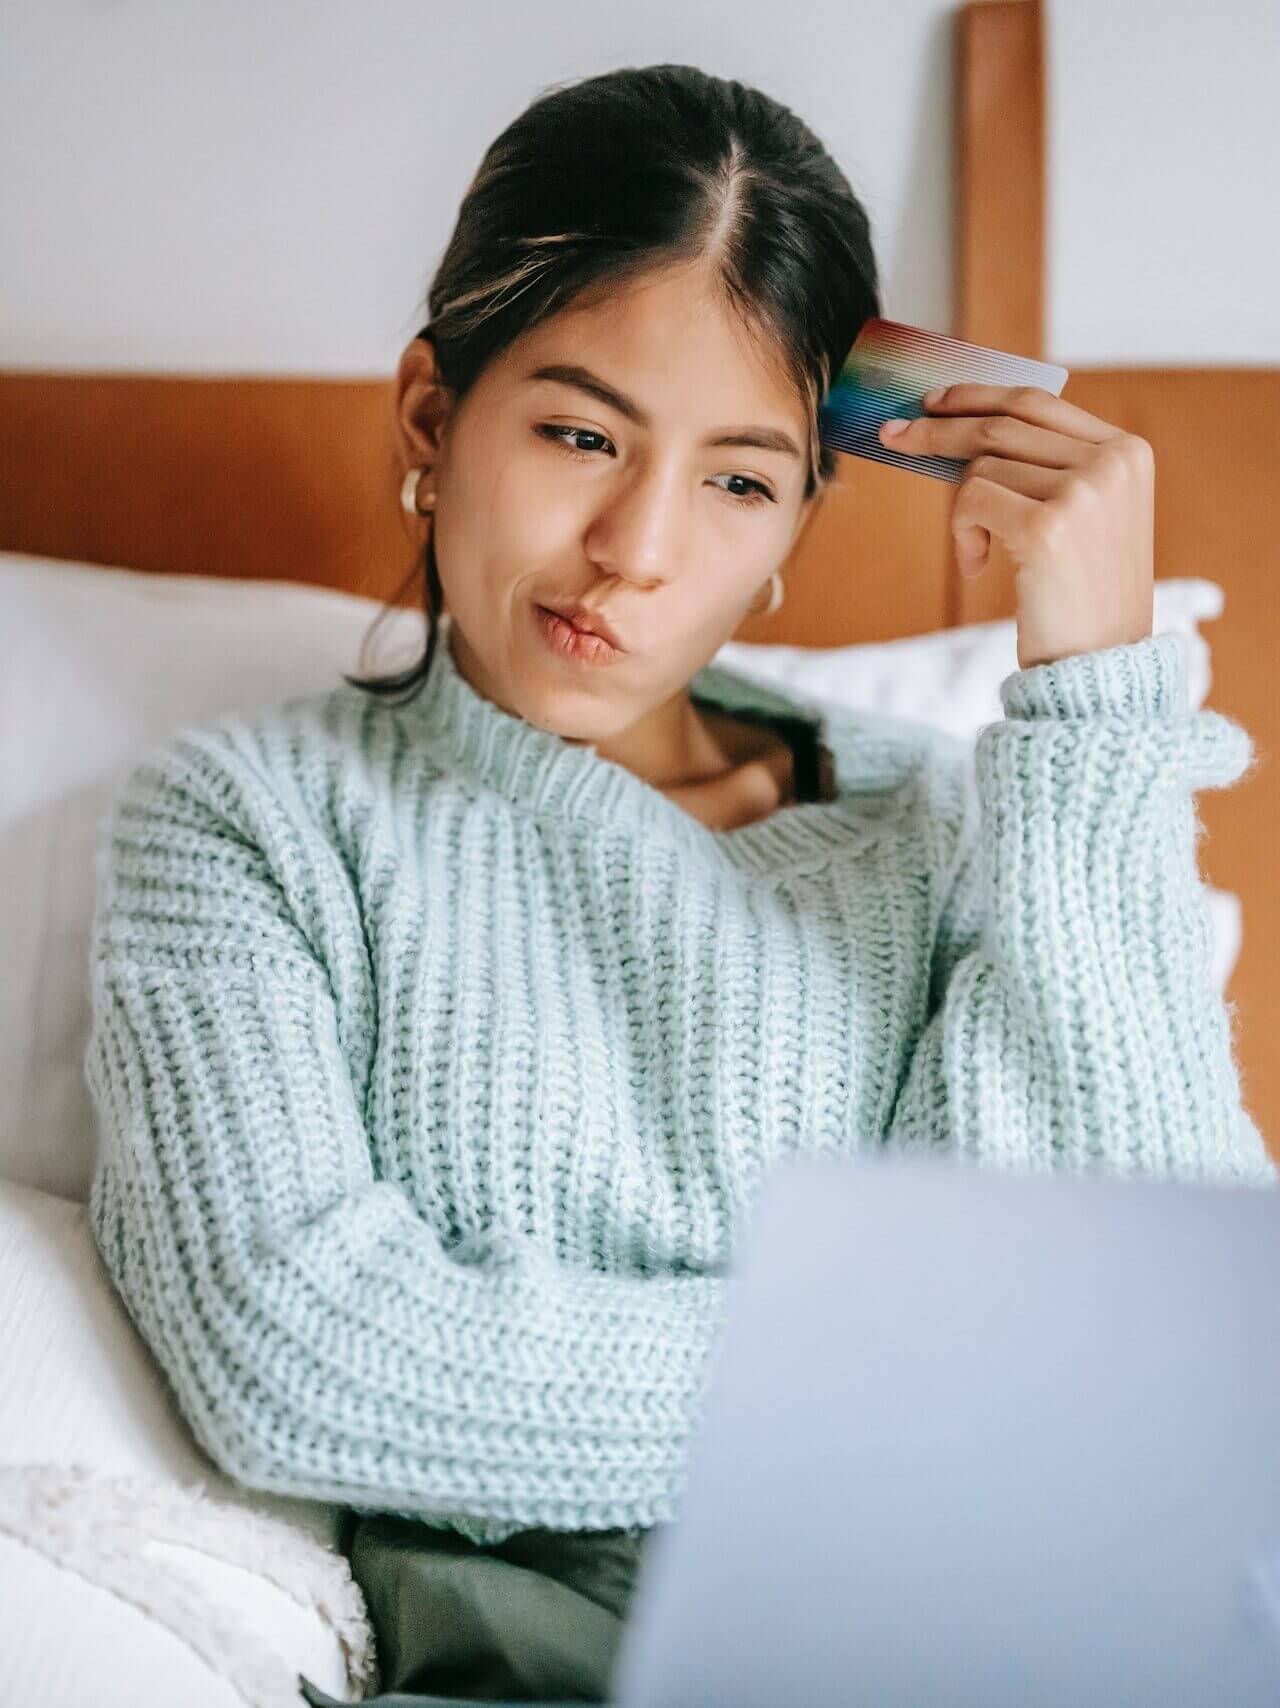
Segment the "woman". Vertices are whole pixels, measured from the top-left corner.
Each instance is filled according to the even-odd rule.
[[[974,752],[928,730],[773,693],[709,662],[751,609],[781,596],[780,569],[835,471],[817,436],[817,406],[879,296],[866,214],[837,167],[797,117],[756,91],[676,65],[618,71],[544,94],[485,154],[429,294],[430,322],[401,356],[396,400],[406,499],[423,545],[428,647],[414,670],[183,732],[133,772],[111,817],[95,925],[89,1077],[102,1127],[90,1209],[103,1257],[205,1449],[245,1486],[344,1503],[388,1692],[451,1700],[603,1699],[646,1537],[674,1517],[736,1249],[766,1170],[791,1152],[925,1147],[986,1166],[1275,1181],[1240,1097],[1195,854],[1194,787],[1237,777],[1251,757],[1246,733],[1214,713],[1190,713],[1179,643],[1152,633],[1152,461],[1147,444],[1045,392],[958,387],[896,442],[970,460],[951,522],[963,565],[994,540],[1018,562],[1019,664]]]

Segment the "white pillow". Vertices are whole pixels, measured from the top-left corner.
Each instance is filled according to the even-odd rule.
[[[145,751],[184,725],[237,709],[251,710],[339,684],[341,674],[390,669],[405,661],[394,653],[361,663],[358,651],[380,603],[294,584],[148,573],[0,552],[0,941],[4,946],[4,974],[0,987],[0,1175],[87,1200],[97,1129],[83,1071],[89,1024],[88,945],[94,895],[93,855],[98,824],[123,778]],[[412,610],[393,613],[382,633],[421,636],[422,618]]]
[[[341,675],[390,671],[418,657],[424,620],[416,609],[394,610],[378,631],[371,656],[361,656],[380,602],[292,583],[156,574],[0,552],[0,630],[7,644],[0,662],[0,940],[5,946],[5,972],[0,991],[0,1174],[81,1200],[87,1195],[97,1133],[82,1067],[88,1032],[88,947],[96,829],[117,788],[144,750],[188,724],[231,710],[250,711],[339,684]],[[728,643],[715,660],[787,682],[836,702],[882,710],[972,736],[981,723],[1000,716],[998,682],[1016,666],[1015,628],[1012,621],[938,631],[878,645],[817,649]],[[1156,623],[1186,636],[1193,702],[1200,705],[1208,688],[1208,648],[1194,625],[1222,610],[1223,591],[1211,582],[1190,580],[1156,583]],[[1237,898],[1211,894],[1219,987],[1223,988],[1239,947]]]
[[[728,643],[716,654],[718,661],[773,683],[790,684],[838,704],[932,724],[965,739],[974,740],[981,725],[1002,719],[999,683],[1018,667],[1015,621],[1009,619],[934,631],[880,643],[828,648]],[[1180,633],[1185,644],[1190,705],[1202,707],[1211,683],[1209,646],[1196,624],[1220,616],[1224,605],[1223,588],[1202,578],[1156,581],[1153,631]]]
[[[159,1370],[119,1301],[93,1244],[86,1205],[0,1180],[0,1567],[0,1650],[4,1699],[52,1708],[153,1703],[293,1708],[299,1671],[342,1701],[359,1700],[377,1680],[363,1597],[335,1543],[339,1508],[248,1491],[228,1480],[196,1445]]]

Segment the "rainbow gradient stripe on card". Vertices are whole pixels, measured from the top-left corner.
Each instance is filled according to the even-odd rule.
[[[1067,368],[967,342],[923,328],[874,317],[865,322],[819,410],[819,431],[822,442],[834,449],[958,484],[963,478],[968,459],[905,453],[890,449],[878,439],[882,422],[894,418],[914,419],[927,413],[921,399],[931,388],[967,382],[1010,387],[1032,384],[1059,396],[1068,376]]]

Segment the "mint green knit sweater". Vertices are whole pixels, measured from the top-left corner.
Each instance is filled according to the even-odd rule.
[[[969,746],[911,723],[840,710],[708,665],[691,685],[701,701],[806,714],[834,752],[840,793],[729,831],[712,831],[629,771],[478,696],[453,665],[446,621],[425,692],[397,709],[349,687],[186,728],[135,766],[99,832],[87,1076],[100,1126],[90,1216],[105,1263],[201,1444],[230,1475],[250,1487],[414,1515],[486,1542],[535,1524],[568,1530],[647,1525],[673,1518],[724,1307],[730,1260],[768,1167],[796,1152],[926,1147],[986,1166],[1276,1183],[1276,1171],[1240,1099],[1227,1010],[1214,987],[1192,791],[1239,777],[1252,757],[1246,732],[1216,713],[1189,711],[1182,641],[1170,634],[1013,673],[1000,685],[1004,714]]]

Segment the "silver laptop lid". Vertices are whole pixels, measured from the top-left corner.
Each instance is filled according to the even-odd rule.
[[[637,1584],[614,1679],[620,1708],[823,1708],[854,1703],[883,1708],[1271,1708],[1280,1701],[1280,1194],[1273,1189],[1080,1175],[1026,1176],[886,1152],[855,1160],[803,1157],[779,1165],[764,1183],[737,1268],[727,1317],[676,1523],[654,1532]]]

